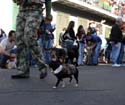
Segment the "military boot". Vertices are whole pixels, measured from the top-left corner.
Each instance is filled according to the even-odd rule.
[[[48,67],[47,65],[46,67],[40,70],[41,71],[40,75],[40,79],[44,79],[47,75],[47,71]]]
[[[21,71],[17,74],[11,76],[12,79],[28,79],[29,77],[29,70],[30,72],[29,68],[26,72],[23,72]]]

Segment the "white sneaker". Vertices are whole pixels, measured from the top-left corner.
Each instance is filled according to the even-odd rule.
[[[113,64],[112,67],[120,67],[122,65],[118,64]]]

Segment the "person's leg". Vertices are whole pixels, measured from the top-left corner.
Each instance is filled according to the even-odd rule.
[[[120,42],[116,43],[118,44],[112,43],[112,55],[111,59],[112,57],[112,62],[113,64],[117,64],[119,62],[117,62],[119,55],[121,47],[121,43]]]
[[[49,64],[49,52],[50,46],[49,48],[50,44],[49,39],[45,41],[44,46],[44,52],[43,56],[44,54],[45,63],[48,64]]]
[[[1,55],[0,67],[2,68],[6,68],[6,64],[8,59],[9,59],[9,57],[5,55]]]
[[[124,50],[123,44],[121,42],[121,46],[119,55],[118,60],[117,59],[118,64],[122,64],[123,62]]]
[[[84,52],[84,44],[79,42],[79,46],[78,57],[78,65],[83,65],[84,63],[83,64]]]
[[[45,50],[45,60],[46,64],[49,64],[50,62],[50,51],[49,50]]]
[[[51,59],[51,49],[53,48],[54,40],[53,39],[49,39],[49,45],[48,49],[49,47],[48,54],[48,63],[46,64],[49,64]]]
[[[50,39],[50,47],[53,48],[54,46],[54,39]]]
[[[26,31],[26,27],[25,22],[26,24],[26,17],[29,15],[26,13],[22,12],[21,11],[17,17],[16,33],[16,37],[17,51],[17,55],[16,53],[17,59],[17,68],[21,73],[14,75],[12,75],[12,78],[28,78],[29,76],[29,71],[30,67],[29,66],[29,62],[27,58],[27,56],[29,53],[28,54],[29,50],[28,52],[27,39],[25,38],[25,34],[27,38],[28,36],[29,35],[25,33],[28,33],[24,31]]]
[[[42,79],[42,74],[43,73],[47,72],[46,69],[47,71],[47,65],[46,65],[42,56],[40,53],[40,51],[38,47],[37,38],[37,30],[39,27],[40,23],[42,19],[41,18],[41,12],[39,11],[31,11],[28,18],[26,23],[27,29],[24,30],[28,30],[27,31],[26,35],[29,35],[27,43],[29,46],[29,48],[37,65],[38,65],[40,71],[43,72],[41,73],[41,77]],[[24,37],[27,39],[27,36]]]
[[[94,50],[93,60],[93,64],[97,65],[98,63],[99,54],[101,46],[101,43],[99,42]]]
[[[73,46],[73,41],[71,40],[66,40],[65,43],[67,48],[72,48]]]
[[[87,65],[92,65],[93,63],[93,51],[92,50],[88,50],[87,53]]]

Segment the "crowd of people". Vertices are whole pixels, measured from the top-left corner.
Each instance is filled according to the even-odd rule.
[[[63,32],[61,32],[59,42],[62,47],[67,49],[67,51],[74,47],[74,44],[76,40],[78,43],[78,53],[77,64],[80,65],[86,65],[84,64],[91,65],[98,65],[98,63],[100,60],[100,58],[104,58],[102,59],[104,63],[112,63],[112,66],[118,67],[122,65],[123,64],[124,48],[124,25],[125,23],[121,17],[118,17],[116,20],[114,25],[112,26],[109,39],[106,39],[100,35],[98,26],[94,24],[96,23],[92,21],[92,22],[89,23],[89,27],[88,28],[86,33],[84,29],[84,28],[81,24],[78,28],[78,29],[75,36],[74,32],[75,34],[73,27],[74,29],[74,22],[72,21],[70,22],[68,27],[66,29],[64,27]],[[65,29],[65,31],[64,30]]]
[[[17,22],[16,31],[12,30],[11,29],[7,36],[6,33],[2,30],[4,29],[0,29],[0,67],[3,68],[9,68],[7,69],[16,68],[19,72],[19,73],[11,76],[13,79],[18,78],[29,78],[30,68],[31,65],[37,65],[41,73],[40,76],[41,79],[45,77],[46,77],[47,73],[48,66],[51,61],[51,52],[54,47],[54,38],[55,38],[53,33],[56,28],[55,25],[52,25],[53,16],[51,14],[51,0],[46,0],[43,2],[33,1],[27,2],[12,0],[20,6],[19,14],[18,14],[17,18]],[[61,51],[64,51],[66,56],[64,57],[62,61],[59,57],[60,62],[63,63],[74,64],[78,66],[85,65],[97,66],[99,63],[99,58],[103,56],[105,61],[105,63],[112,62],[112,66],[115,67],[119,67],[123,63],[123,59],[125,44],[125,33],[125,20],[124,22],[122,17],[118,17],[115,23],[112,27],[109,39],[107,40],[107,44],[105,38],[102,38],[98,25],[93,21],[90,22],[87,30],[86,32],[83,25],[79,25],[76,33],[74,30],[75,23],[74,21],[70,21],[67,27],[62,29],[64,30],[59,34],[59,44],[61,48],[59,49],[64,49]],[[43,14],[41,14],[44,9],[40,7],[42,7],[45,2],[46,11],[46,15],[45,17],[41,16]]]
[[[74,30],[75,23],[74,21],[70,21],[67,27],[68,28],[63,28],[62,32],[60,32],[59,40],[59,44],[61,47],[61,49],[64,49],[66,56],[64,64],[65,63],[74,63],[74,59],[73,59],[75,56],[75,61],[78,66],[85,65],[98,65],[98,62],[99,64],[101,57],[104,64],[105,63],[111,63],[112,61],[112,66],[116,66],[119,67],[123,63],[124,49],[124,39],[125,41],[124,32],[124,23],[122,19],[123,18],[118,18],[115,23],[112,27],[109,39],[108,40],[104,40],[100,34],[97,26],[96,26],[94,21],[91,21],[86,33],[83,25],[79,25],[79,26],[76,33]],[[14,30],[10,30],[10,31],[7,36],[6,34],[1,28],[0,30],[0,67],[2,68],[6,68],[10,69],[15,68],[17,67],[18,63],[16,60],[17,56],[16,55],[17,51],[16,38],[16,33]],[[40,52],[43,54],[43,58],[46,64],[49,64],[51,60],[51,49],[55,47],[54,44],[54,35],[53,33],[56,28],[51,24],[53,17],[51,16],[48,18],[46,18],[42,21],[40,26],[38,30],[37,40]],[[28,54],[27,59],[30,65],[34,65],[36,64],[35,60],[32,56],[31,52],[29,50]],[[75,53],[74,57],[69,57],[74,53]]]

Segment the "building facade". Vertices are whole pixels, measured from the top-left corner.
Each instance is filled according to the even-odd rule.
[[[118,14],[113,13],[110,11],[108,5],[106,9],[106,7],[104,7],[104,0],[53,0],[53,6],[54,20],[56,24],[57,29],[56,30],[55,37],[56,35],[56,41],[54,42],[58,42],[59,34],[64,27],[67,27],[69,21],[71,20],[75,21],[75,30],[76,32],[79,25],[83,25],[86,32],[90,21],[92,20],[95,21],[98,26],[99,26],[100,32],[104,37],[109,37],[111,27],[114,23],[115,19],[117,18]],[[102,25],[102,21],[106,21],[103,23]],[[111,10],[111,7],[110,8]]]
[[[67,26],[70,20],[76,21],[75,22],[75,30],[76,32],[79,25],[83,25],[86,31],[89,24],[89,21],[92,20],[96,22],[98,24],[100,24],[100,29],[103,36],[108,37],[110,31],[111,25],[112,25],[114,21],[121,12],[120,13],[121,9],[122,8],[123,8],[122,12],[124,13],[124,5],[121,7],[120,6],[122,6],[123,2],[123,0],[86,0],[52,0],[52,15],[54,16],[53,21],[54,24],[56,24],[55,39],[55,43],[59,44],[58,43],[59,34],[64,27],[68,27]],[[0,27],[8,31],[10,29],[15,29],[16,23],[16,18],[18,11],[18,6],[11,2],[13,1],[10,0],[5,0],[0,2],[0,8],[2,15],[1,13],[1,17],[3,17],[0,22]],[[105,23],[101,24],[102,20],[105,20]],[[4,13],[3,10],[6,10]],[[117,8],[115,10],[114,7]],[[118,8],[118,7],[121,8],[119,9]],[[121,4],[118,4],[119,3]]]

